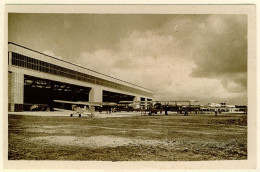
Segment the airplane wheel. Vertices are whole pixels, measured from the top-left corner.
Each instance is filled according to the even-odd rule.
[[[81,114],[79,114],[79,117],[81,117]]]
[[[73,114],[70,114],[70,117],[73,117]]]

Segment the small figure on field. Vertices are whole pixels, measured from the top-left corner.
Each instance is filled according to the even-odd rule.
[[[188,112],[187,109],[185,109],[184,114],[184,116],[188,116]]]

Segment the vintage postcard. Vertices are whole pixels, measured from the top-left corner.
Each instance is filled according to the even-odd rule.
[[[5,33],[3,66],[5,74],[4,95],[4,167],[8,169],[132,169],[256,169],[256,22],[255,5],[5,5]]]

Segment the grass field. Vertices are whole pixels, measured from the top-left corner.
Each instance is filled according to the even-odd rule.
[[[8,158],[11,160],[76,160],[121,161],[138,161],[142,160],[149,161],[185,161],[208,160],[232,160],[247,159],[247,121],[245,115],[232,114],[220,115],[216,117],[212,114],[198,115],[182,116],[178,115],[168,116],[140,116],[109,118],[102,118],[52,117],[9,115],[8,124]]]

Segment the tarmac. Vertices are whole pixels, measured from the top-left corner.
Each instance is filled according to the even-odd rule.
[[[36,116],[55,117],[70,117],[70,114],[74,114],[73,117],[77,117],[79,116],[75,114],[75,111],[62,109],[53,109],[56,111],[32,111],[14,112],[8,112],[9,115],[19,115]],[[148,112],[144,113],[145,112],[124,112],[126,111],[120,112],[112,112],[109,114],[105,111],[101,112],[95,112],[95,114],[93,118],[100,118],[119,117],[124,117],[135,116],[148,115]],[[239,116],[243,116],[246,114],[234,113],[223,113],[221,114],[217,114],[220,116],[224,116],[228,115],[228,116],[232,115]],[[168,115],[182,115],[184,114],[179,114],[175,112],[169,112]],[[200,115],[212,115],[215,113],[208,112],[207,113],[203,113]],[[82,114],[81,117],[86,117],[90,118],[90,116],[89,115],[85,113],[86,114]],[[164,116],[164,113],[160,114],[160,113],[156,116],[160,115]],[[196,115],[194,114],[189,114],[189,116],[192,115]]]
[[[14,112],[8,112],[9,115],[19,115],[36,116],[43,116],[56,117],[54,116],[63,117],[70,117],[70,114],[75,113],[75,111],[67,110],[55,109],[55,111],[32,111]],[[108,115],[106,111],[101,112],[103,113],[97,112],[95,112],[94,118],[100,118],[117,117],[122,117],[133,116],[137,116],[144,115],[143,113],[139,112],[113,112],[109,114]],[[89,118],[91,117],[86,114],[82,114],[82,117],[89,117]],[[74,117],[78,117],[78,115],[74,115]]]

